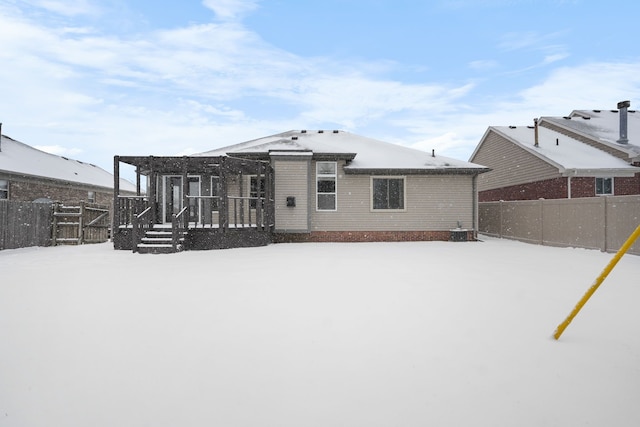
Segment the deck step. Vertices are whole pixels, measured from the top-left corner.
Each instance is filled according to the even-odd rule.
[[[141,239],[141,243],[137,244],[137,253],[150,253],[155,254],[181,252],[184,247],[184,235],[181,233],[177,247],[175,250],[172,244],[173,240],[173,232],[169,230],[152,229],[145,232],[145,236]]]

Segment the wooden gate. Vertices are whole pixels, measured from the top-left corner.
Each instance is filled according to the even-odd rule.
[[[81,202],[78,206],[65,206],[61,204],[55,204],[53,216],[52,239],[52,245],[65,244],[101,243],[109,240],[109,211],[107,207],[98,205]]]

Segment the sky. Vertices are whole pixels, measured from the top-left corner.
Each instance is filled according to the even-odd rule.
[[[640,54],[634,37],[640,5],[637,1],[535,0],[328,0],[309,2],[294,0],[0,0],[0,119],[3,134],[43,150],[93,163],[111,171],[114,155],[188,155],[294,129],[338,129],[467,161],[488,126],[527,125],[539,116],[564,116],[576,109],[613,109],[620,100],[631,100],[631,109],[640,105]]]

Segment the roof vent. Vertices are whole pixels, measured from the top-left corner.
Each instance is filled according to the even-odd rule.
[[[292,136],[292,140],[296,140],[299,138],[296,136]]]
[[[630,101],[622,101],[617,104],[617,106],[620,111],[620,118],[619,139],[616,141],[621,144],[628,144],[628,123],[627,116],[628,108],[630,105]]]
[[[537,147],[539,146],[539,129],[538,118],[534,118],[534,146]]]
[[[334,135],[335,134],[339,133],[339,131],[337,130],[333,130]]]
[[[509,128],[511,129],[515,129],[516,127],[517,126],[510,125]]]
[[[620,111],[616,110],[610,110],[610,112],[614,113],[618,113]]]
[[[585,120],[590,120],[591,118],[592,117],[586,116],[581,117]]]
[[[305,133],[308,131],[306,130],[301,130],[301,133]]]
[[[563,118],[567,120],[571,120],[571,117],[569,116],[564,116]]]
[[[593,112],[598,113],[602,112],[600,111],[602,110],[593,110]]]
[[[318,130],[318,133],[322,133],[325,131],[322,130]]]

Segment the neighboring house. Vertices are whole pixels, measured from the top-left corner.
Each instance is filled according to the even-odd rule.
[[[0,141],[0,199],[4,199],[16,201],[44,201],[61,202],[65,204],[76,204],[82,201],[110,206],[113,199],[114,178],[112,174],[94,165],[44,152],[2,134]],[[136,187],[127,181],[120,179],[120,188],[123,194],[136,194]]]
[[[482,166],[388,143],[342,131],[301,131],[286,132],[187,157],[115,157],[114,172],[118,177],[120,162],[135,166],[139,174],[147,176],[148,198],[141,204],[116,195],[114,199],[120,208],[119,237],[113,241],[116,248],[136,250],[136,242],[142,241],[141,225],[129,224],[128,220],[144,221],[147,231],[160,224],[173,224],[184,216],[182,224],[186,249],[199,249],[245,245],[238,240],[231,242],[212,235],[253,228],[269,233],[269,242],[332,241],[450,240],[454,228],[464,233],[461,239],[475,239],[477,230],[477,176],[489,170]]]
[[[628,109],[629,102],[619,103],[619,110],[578,110],[565,117],[544,117],[534,121],[534,126],[491,126],[487,130],[470,158],[471,162],[483,164],[492,170],[481,176],[478,181],[479,201],[554,199],[588,197],[603,195],[640,195],[640,114]]]

